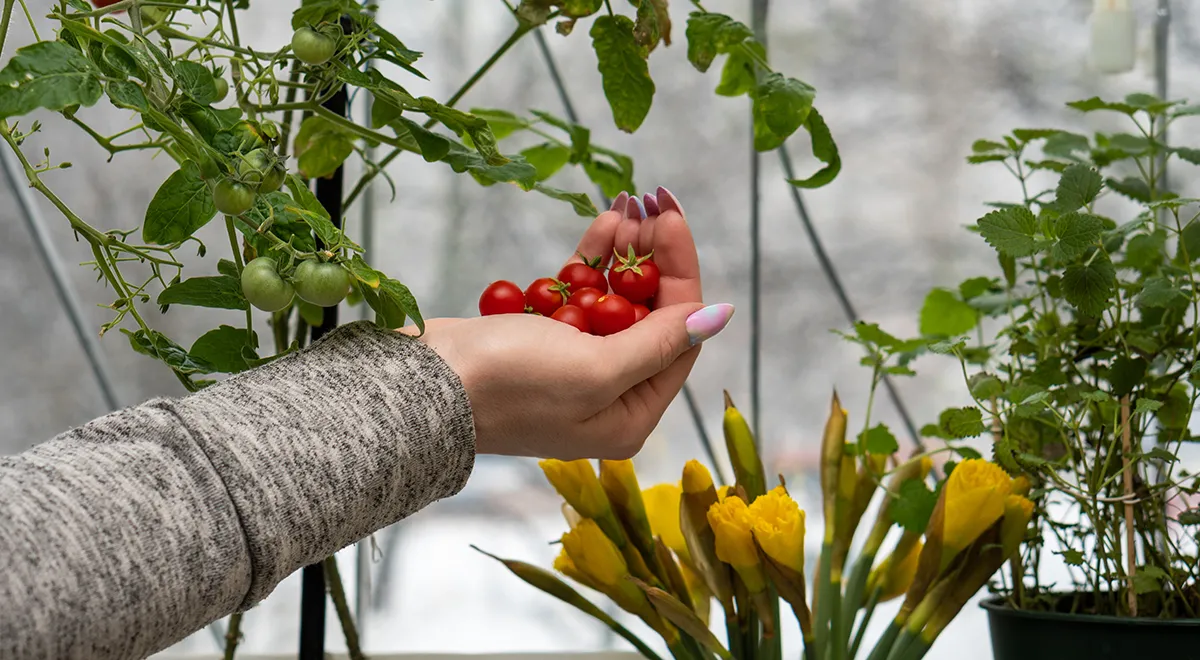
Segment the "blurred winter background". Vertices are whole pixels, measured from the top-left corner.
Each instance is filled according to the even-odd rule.
[[[1110,126],[1111,117],[1083,116],[1063,107],[1071,99],[1153,90],[1151,47],[1154,1],[1133,0],[1140,23],[1138,67],[1130,74],[1107,77],[1091,72],[1087,61],[1089,0],[806,0],[774,3],[770,18],[771,59],[778,69],[816,85],[819,105],[840,146],[845,169],[832,186],[804,195],[812,217],[861,315],[899,334],[914,333],[920,305],[929,288],[996,270],[991,250],[961,227],[982,215],[984,200],[1013,199],[1015,184],[1000,166],[967,166],[970,142],[1017,127],[1062,127],[1084,132]],[[557,502],[532,461],[481,458],[466,491],[376,535],[361,605],[364,643],[369,652],[569,651],[624,647],[600,626],[523,584],[468,545],[547,566],[557,549],[547,544],[563,530]],[[633,156],[640,190],[666,185],[682,199],[700,249],[706,300],[735,302],[740,312],[729,329],[706,349],[691,379],[709,433],[719,439],[722,388],[748,408],[749,282],[747,101],[715,97],[716,69],[702,76],[686,62],[683,30],[688,4],[678,0],[673,8],[675,45],[653,56],[651,66],[658,89],[650,116],[634,136],[614,130],[585,30],[566,38],[546,34],[584,124],[592,128],[593,141]],[[564,204],[508,186],[483,187],[407,155],[390,165],[396,196],[383,184],[371,188],[375,233],[372,264],[410,285],[427,317],[474,314],[478,292],[501,276],[521,283],[555,272],[587,223]],[[768,464],[811,502],[815,479],[811,469],[831,388],[836,386],[853,418],[863,413],[868,375],[858,364],[858,353],[828,331],[847,324],[804,234],[775,156],[763,157],[762,441]],[[44,266],[37,256],[10,188],[0,188],[0,338],[0,452],[17,452],[106,411]],[[409,90],[445,99],[509,34],[514,24],[502,3],[482,0],[381,1],[380,21],[418,51],[429,82],[406,80]],[[60,117],[45,115],[45,129],[26,146],[30,154],[47,148],[76,167],[48,178],[66,202],[97,227],[133,228],[170,167],[134,151],[113,159]],[[562,106],[532,38],[518,44],[460,105],[562,113]],[[682,400],[671,409],[636,461],[644,484],[676,479],[685,459],[702,456],[694,424]],[[293,653],[298,643],[298,574],[246,616],[244,651]],[[166,368],[131,351],[123,337],[113,332],[101,344],[122,405],[183,392]],[[919,425],[966,399],[956,364],[927,357],[915,365],[921,375],[898,384]],[[1170,97],[1200,99],[1200,13],[1188,2],[1175,1],[1170,40]],[[88,269],[73,265],[90,257],[51,207],[38,201],[94,328],[106,320],[109,294]],[[241,20],[243,38],[261,48],[274,49],[288,40],[291,2],[259,0]],[[988,657],[985,616],[969,605],[929,658]],[[219,322],[237,323],[238,313],[175,307],[151,322],[185,345]],[[129,114],[102,103],[81,113],[103,132],[127,127]],[[217,647],[206,630],[176,646],[175,652],[213,653]],[[817,167],[800,133],[789,144],[802,173]],[[595,194],[585,177],[574,171],[559,174],[554,186]],[[707,7],[748,20],[748,2],[714,2]],[[15,19],[8,50],[32,40],[28,26]],[[1174,141],[1196,146],[1196,124],[1181,124]],[[219,253],[222,229],[214,222],[201,235]],[[1193,173],[1177,169],[1176,182],[1194,195]],[[343,576],[354,575],[354,548],[341,555]],[[345,648],[330,612],[329,647]],[[799,634],[788,621],[789,656],[798,654]],[[893,409],[885,404],[878,412],[901,434]],[[360,234],[362,218],[352,213],[351,232]],[[356,318],[361,310],[344,307],[343,318]],[[891,618],[882,607],[876,624]]]

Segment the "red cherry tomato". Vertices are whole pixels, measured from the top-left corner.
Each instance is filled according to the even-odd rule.
[[[604,290],[590,287],[575,290],[570,296],[567,302],[568,305],[573,305],[579,307],[585,311],[590,309],[597,299],[605,295]]]
[[[614,334],[630,327],[634,322],[636,314],[633,305],[621,295],[615,294],[607,294],[596,300],[591,309],[589,315],[593,334],[603,336]]]
[[[644,256],[636,256],[631,244],[627,256],[623,257],[617,254],[617,262],[610,270],[608,279],[612,292],[623,296],[633,303],[642,303],[655,296],[658,290],[660,277],[660,272],[656,264],[650,260],[652,253]]]
[[[565,292],[568,286],[552,278],[541,278],[534,281],[525,291],[526,304],[535,312],[544,316],[551,316],[554,312],[565,304],[567,297]]]
[[[607,284],[603,271],[586,263],[572,263],[565,266],[559,273],[557,279],[569,285],[572,292],[578,291],[584,288],[594,288],[600,290],[603,294],[607,289]]]
[[[635,314],[635,323],[640,321],[650,314],[650,309],[646,305],[640,304],[634,304],[633,306]]]
[[[551,318],[572,326],[585,333],[589,333],[591,329],[586,312],[582,309],[574,305],[567,304],[557,310],[552,314]]]
[[[115,4],[121,0],[91,0],[93,5],[98,8],[103,8]]]
[[[479,309],[482,316],[511,313],[522,313],[525,308],[525,296],[517,285],[509,281],[500,280],[492,283],[484,291],[479,300]]]

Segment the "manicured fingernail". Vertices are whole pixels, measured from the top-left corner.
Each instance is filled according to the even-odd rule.
[[[664,187],[660,186],[657,190],[657,200],[658,206],[661,212],[673,210],[677,212],[681,215],[685,215],[681,205],[675,196],[668,190]]]
[[[649,193],[645,193],[642,198],[647,217],[652,216],[657,216],[660,212],[658,203],[655,197]]]
[[[610,211],[615,211],[624,212],[629,196],[627,192],[622,191],[614,200],[610,208]]]
[[[628,200],[626,208],[626,217],[641,221],[644,217],[644,214],[641,208],[640,199],[635,196],[631,196]]]
[[[685,323],[690,345],[694,346],[716,335],[726,327],[734,314],[735,309],[733,305],[726,303],[720,303],[705,307],[695,312],[688,317]]]

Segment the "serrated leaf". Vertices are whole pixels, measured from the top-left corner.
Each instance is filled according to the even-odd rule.
[[[755,149],[759,151],[773,150],[783,144],[791,134],[804,124],[812,108],[815,92],[812,87],[794,78],[786,78],[778,73],[769,73],[763,77],[754,90],[753,97],[752,114],[754,123]]]
[[[1157,307],[1165,308],[1185,305],[1189,299],[1187,295],[1171,281],[1163,277],[1156,276],[1146,279],[1142,290],[1137,297],[1137,302],[1139,306],[1152,308]]]
[[[966,460],[982,458],[982,454],[978,451],[968,446],[952,446],[951,449],[962,458]]]
[[[1139,108],[1125,103],[1108,102],[1104,101],[1098,97],[1092,97],[1086,100],[1069,102],[1067,106],[1085,113],[1097,111],[1111,111],[1132,116]]]
[[[974,154],[967,157],[967,162],[971,164],[978,164],[990,162],[1001,162],[1007,160],[1009,156],[1004,154]]]
[[[196,277],[187,279],[167,287],[159,294],[156,301],[158,305],[178,304],[221,309],[246,310],[248,305],[241,291],[240,281],[236,278],[223,275],[218,276]]]
[[[977,399],[986,401],[998,396],[1003,392],[1003,385],[999,379],[985,372],[981,372],[972,375],[969,379],[968,383],[972,396]]]
[[[1099,316],[1107,307],[1116,285],[1115,270],[1109,258],[1104,253],[1099,253],[1087,263],[1070,265],[1065,270],[1061,283],[1064,298],[1082,314],[1093,317]]]
[[[754,37],[750,28],[724,14],[709,12],[692,12],[689,16],[685,33],[688,44],[687,58],[698,71],[706,72],[717,55],[731,52],[732,48]]]
[[[602,78],[602,86],[610,106],[615,124],[621,130],[632,133],[640,126],[651,108],[656,87],[650,76],[643,47],[638,44],[634,32],[634,22],[627,17],[618,15],[598,17],[589,32],[598,61],[598,69]]]
[[[990,212],[981,218],[977,223],[984,240],[999,252],[1012,257],[1025,257],[1036,253],[1038,249],[1035,237],[1037,230],[1037,221],[1030,209],[1023,207],[1010,207]]]
[[[1084,566],[1085,560],[1083,553],[1077,549],[1067,549],[1061,552],[1057,551],[1053,553],[1062,556],[1064,563],[1074,566]]]
[[[1147,361],[1139,357],[1132,357],[1122,356],[1114,360],[1109,372],[1108,379],[1112,387],[1112,395],[1118,397],[1131,393],[1144,380],[1148,367]]]
[[[1200,509],[1190,509],[1180,513],[1177,517],[1178,522],[1183,525],[1200,525]]]
[[[310,116],[301,125],[294,142],[294,149],[299,169],[308,178],[321,178],[333,176],[354,150],[354,136],[341,127],[320,116]]]
[[[1055,207],[1061,211],[1072,211],[1092,203],[1103,187],[1103,180],[1097,171],[1085,165],[1080,164],[1070,166],[1065,169],[1059,180],[1056,191]]]
[[[534,188],[534,190],[553,199],[570,203],[575,211],[580,216],[590,218],[594,217],[598,214],[598,210],[587,194],[571,192],[543,185],[539,183]]]
[[[198,165],[190,160],[184,162],[180,169],[170,175],[158,189],[147,208],[142,229],[143,241],[153,244],[166,245],[180,242],[188,238],[210,221],[217,212],[208,184],[202,179]]]
[[[238,277],[239,275],[237,266],[234,262],[227,259],[219,259],[217,266],[218,273],[231,277]]]
[[[890,455],[899,450],[898,442],[886,425],[881,423],[859,434],[858,439],[859,446],[864,449],[867,453],[882,456]]]
[[[1200,165],[1200,149],[1192,148],[1185,148],[1181,147],[1170,149],[1171,153],[1192,164]]]
[[[822,187],[832,182],[840,174],[841,162],[839,151],[831,133],[823,118],[815,107],[809,112],[804,125],[810,136],[813,156],[826,165],[806,179],[792,179],[788,182],[794,186],[807,189],[813,189]]]
[[[57,111],[73,105],[92,106],[101,98],[103,92],[98,72],[91,62],[78,51],[62,41],[44,41],[19,49],[0,72],[0,118],[24,115],[39,107]]]
[[[1105,224],[1099,217],[1090,214],[1073,212],[1062,214],[1055,222],[1053,228],[1053,237],[1055,241],[1051,249],[1052,256],[1057,260],[1064,263],[1071,261],[1085,253],[1090,248],[1095,247],[1099,240]]]
[[[1063,132],[1057,129],[1024,129],[1020,128],[1013,130],[1012,135],[1018,140],[1022,142],[1027,142],[1035,140],[1049,138]]]
[[[1068,159],[1077,159],[1076,154],[1080,153],[1087,154],[1090,150],[1090,143],[1087,136],[1061,131],[1055,135],[1048,137],[1042,146],[1042,150],[1045,155]]]
[[[979,312],[946,289],[933,289],[926,297],[920,313],[920,331],[923,336],[957,336],[972,330],[979,322]]]
[[[903,482],[898,490],[896,499],[891,503],[888,512],[896,523],[904,530],[919,534],[923,533],[928,525],[930,518],[937,503],[937,495],[929,489],[923,480],[917,479],[910,479]]]
[[[1153,447],[1150,451],[1145,453],[1144,457],[1154,460],[1169,463],[1177,462],[1179,459],[1177,455],[1161,447]]]
[[[551,177],[570,161],[572,149],[562,144],[550,142],[545,142],[526,149],[520,152],[527,162],[537,170],[536,180],[540,182]]]
[[[977,153],[983,153],[995,151],[1008,151],[1006,145],[998,142],[981,139],[972,143],[971,148],[972,152]]]
[[[960,439],[979,436],[985,430],[980,409],[973,407],[953,408],[945,410],[939,415],[939,427],[945,435],[952,439]]]
[[[1143,398],[1140,397],[1136,400],[1134,413],[1138,414],[1142,414],[1154,412],[1162,408],[1163,402],[1151,399]]]
[[[1161,589],[1161,580],[1166,577],[1166,573],[1160,568],[1156,566],[1143,566],[1138,567],[1133,577],[1133,588],[1138,595],[1159,592]]]
[[[1106,187],[1124,196],[1134,200],[1147,203],[1151,201],[1151,192],[1145,181],[1139,178],[1131,177],[1127,177],[1119,180],[1111,178],[1105,180]]]
[[[247,370],[250,366],[243,354],[244,349],[249,350],[252,355],[257,344],[257,338],[252,336],[243,328],[222,325],[199,337],[188,352],[192,357],[201,359],[211,365],[216,372],[227,373],[237,373]]]

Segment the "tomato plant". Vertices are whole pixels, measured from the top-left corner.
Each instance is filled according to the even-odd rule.
[[[636,315],[633,305],[625,298],[618,294],[607,294],[597,299],[589,311],[589,319],[592,331],[596,335],[605,336],[617,333],[633,325]]]
[[[608,281],[613,292],[621,295],[633,303],[642,303],[652,298],[658,291],[660,275],[658,267],[651,259],[653,253],[642,256],[636,256],[632,244],[628,248],[628,255],[624,257],[617,255],[617,261],[609,271]]]
[[[588,261],[585,257],[585,262],[577,262],[566,265],[559,272],[557,279],[569,285],[571,293],[588,287],[603,290],[607,290],[607,283],[602,269],[599,264],[600,258]]]
[[[480,298],[478,303],[480,314],[484,316],[502,314],[521,313],[525,311],[526,302],[524,294],[518,286],[510,281],[501,280],[492,283],[484,291]]]
[[[552,278],[538,278],[525,290],[524,295],[527,306],[534,312],[546,316],[550,316],[567,302],[567,285]]]
[[[572,326],[585,333],[589,333],[591,329],[587,314],[584,310],[576,306],[567,304],[561,307],[554,312],[551,316],[552,319],[565,323]]]

